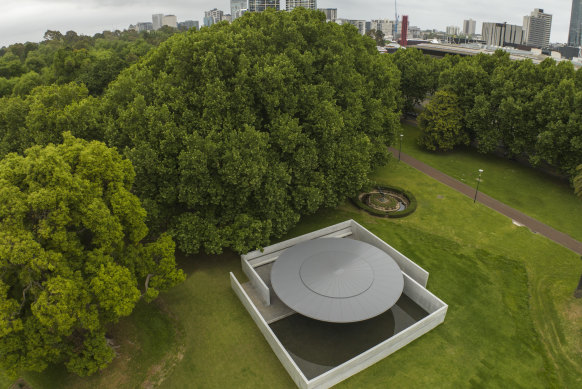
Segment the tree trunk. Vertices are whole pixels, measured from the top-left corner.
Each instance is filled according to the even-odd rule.
[[[581,275],[578,286],[574,294],[574,297],[577,298],[582,298],[582,275]]]

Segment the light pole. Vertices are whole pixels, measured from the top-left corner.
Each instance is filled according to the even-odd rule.
[[[478,176],[476,189],[474,199],[474,204],[476,201],[477,195],[480,181],[481,179],[481,174],[483,173],[483,169],[479,169],[478,172],[479,172],[479,176]]]
[[[399,139],[400,139],[399,146],[399,162],[401,159],[401,154],[402,142],[403,134],[400,134]]]

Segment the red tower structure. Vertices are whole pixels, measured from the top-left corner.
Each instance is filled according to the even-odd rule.
[[[399,44],[404,47],[408,46],[407,45],[407,40],[408,20],[408,15],[403,15],[402,18],[401,37]]]

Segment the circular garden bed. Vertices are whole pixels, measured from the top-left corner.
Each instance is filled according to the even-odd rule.
[[[356,198],[353,199],[354,203],[360,208],[375,216],[394,218],[407,216],[415,211],[417,204],[415,197],[409,192],[403,189],[391,186],[376,186],[375,188],[359,194]]]

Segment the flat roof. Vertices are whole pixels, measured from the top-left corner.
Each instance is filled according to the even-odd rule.
[[[274,292],[289,307],[300,314],[314,319],[328,322],[345,323],[366,320],[381,314],[389,309],[396,303],[403,291],[404,282],[401,270],[395,261],[385,252],[367,243],[351,239],[331,238],[321,238],[300,243],[285,250],[274,263],[271,272],[271,281]]]

